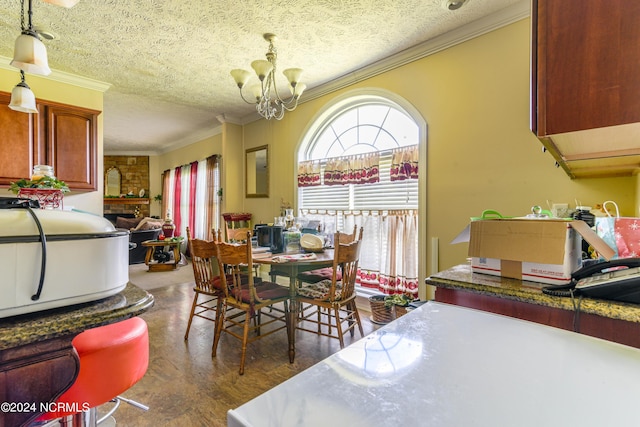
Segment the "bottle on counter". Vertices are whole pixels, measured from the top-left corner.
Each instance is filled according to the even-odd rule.
[[[54,170],[52,166],[44,165],[35,165],[32,172],[31,179],[32,181],[36,181],[46,176],[55,179],[54,172]]]

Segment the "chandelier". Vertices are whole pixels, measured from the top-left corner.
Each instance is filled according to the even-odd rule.
[[[264,33],[263,38],[270,43],[266,56],[267,60],[255,60],[250,64],[261,82],[250,85],[249,89],[255,98],[255,101],[248,101],[241,90],[245,87],[251,76],[251,72],[241,69],[235,69],[230,72],[240,90],[241,99],[250,104],[255,104],[257,112],[263,117],[268,120],[273,119],[279,120],[283,118],[285,111],[293,111],[297,106],[299,98],[307,86],[303,83],[298,82],[303,70],[299,68],[293,68],[285,69],[283,72],[289,83],[289,89],[292,95],[286,100],[281,97],[276,86],[275,74],[276,70],[277,51],[274,45],[276,39],[276,35],[271,33]]]

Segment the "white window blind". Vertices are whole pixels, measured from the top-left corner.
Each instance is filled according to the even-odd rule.
[[[343,185],[329,186],[323,185],[315,187],[299,187],[299,203],[300,209],[311,210],[329,210],[333,211],[348,210],[385,210],[418,209],[418,180],[390,181],[391,154],[385,154],[380,157],[380,179],[378,183],[359,185]],[[324,162],[321,169],[324,170]]]

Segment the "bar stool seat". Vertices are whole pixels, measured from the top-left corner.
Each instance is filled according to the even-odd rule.
[[[75,382],[56,402],[58,411],[42,415],[37,421],[44,421],[73,415],[84,420],[81,425],[96,425],[96,407],[118,398],[120,394],[126,391],[143,377],[148,367],[149,353],[148,331],[146,322],[137,316],[120,322],[87,330],[75,337],[72,343],[78,354],[80,361],[79,373]],[[138,404],[127,399],[121,399],[144,409],[144,405]],[[68,409],[76,412],[64,412]],[[78,425],[77,421],[72,425]]]

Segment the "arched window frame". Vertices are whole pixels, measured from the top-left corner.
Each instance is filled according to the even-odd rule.
[[[306,133],[298,151],[298,162],[309,160],[320,160],[324,169],[326,158],[377,151],[381,153],[380,170],[380,183],[356,186],[352,185],[325,187],[298,188],[298,208],[305,209],[351,210],[372,209],[418,209],[418,182],[410,181],[389,183],[389,172],[391,161],[391,149],[406,146],[419,145],[421,136],[420,125],[411,114],[390,98],[375,94],[358,94],[339,101],[328,108],[315,119]],[[336,122],[352,113],[356,113],[357,121],[344,128],[340,135],[333,133],[336,137],[330,144],[339,143],[339,137],[355,128],[359,132],[364,128],[375,128],[379,134],[386,134],[385,142],[381,142],[377,134],[374,140],[375,147],[369,144],[370,140],[357,142],[338,152],[329,146],[318,147],[319,140]],[[410,142],[399,141],[385,126],[389,114],[400,115],[414,126]],[[360,118],[361,108],[370,106],[386,108],[385,118],[381,122],[373,123]],[[385,200],[378,204],[367,204],[366,200],[372,200],[372,192],[377,185]],[[318,195],[317,201],[305,203],[304,193]],[[332,205],[321,206],[328,202],[324,195],[330,192],[335,193],[337,197],[330,198]],[[386,146],[378,147],[379,143]],[[324,153],[318,153],[319,148]]]

